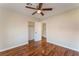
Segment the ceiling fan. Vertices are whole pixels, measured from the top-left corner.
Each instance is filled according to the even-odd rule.
[[[25,7],[27,8],[37,10],[31,14],[33,15],[37,13],[41,14],[43,17],[44,15],[43,11],[52,11],[52,8],[42,8],[43,4],[43,3],[39,3],[36,7],[37,8],[26,6]]]

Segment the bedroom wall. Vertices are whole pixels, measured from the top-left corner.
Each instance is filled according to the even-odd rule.
[[[2,20],[2,16],[1,18],[2,14],[2,8],[0,8],[0,50],[2,47],[2,41],[1,43],[2,39],[2,28],[4,27],[1,26],[3,21]]]
[[[47,37],[47,40],[51,43],[55,44],[68,48],[78,51],[79,51],[79,8],[74,9],[70,10],[58,15],[50,17],[51,18],[43,19],[45,20],[41,22],[46,22],[46,31],[47,35],[46,33]]]
[[[33,18],[27,17],[21,14],[16,12],[16,11],[5,9],[1,9],[0,7],[1,12],[0,10],[0,51],[2,51],[12,48],[25,44],[27,44],[28,38],[28,20],[32,20],[33,22]],[[2,10],[3,10],[3,11],[2,12]]]

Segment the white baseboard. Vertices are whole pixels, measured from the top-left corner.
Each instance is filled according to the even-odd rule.
[[[20,44],[19,44],[15,46],[9,47],[10,48],[1,49],[0,52],[1,52],[11,49],[24,45],[28,43],[28,42]]]
[[[64,45],[53,42],[49,41],[48,42],[59,46],[70,49],[74,51],[75,51],[79,52],[79,50],[72,48],[69,47]]]
[[[1,52],[11,49],[24,45],[28,43],[27,41],[26,43],[24,43],[11,47],[3,49],[0,50],[0,52]],[[62,47],[67,48],[72,50],[77,51],[79,52],[79,50],[68,47],[64,45],[60,44],[54,42],[48,41],[50,43],[55,44]]]

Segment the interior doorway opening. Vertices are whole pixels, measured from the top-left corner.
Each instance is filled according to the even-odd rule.
[[[34,34],[35,30],[34,32],[35,28],[35,23],[30,21],[28,23],[28,41],[29,49],[33,48],[35,45]]]
[[[43,23],[42,26],[42,37],[45,38],[46,38],[46,23]]]
[[[47,46],[47,42],[46,33],[46,23],[42,23],[42,34],[41,38],[42,36],[41,41],[41,47],[46,47]]]

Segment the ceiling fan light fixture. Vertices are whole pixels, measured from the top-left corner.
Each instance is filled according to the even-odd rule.
[[[44,15],[43,11],[52,11],[52,8],[42,8],[43,4],[44,3],[40,3],[35,7],[24,6],[27,8],[35,10],[36,11],[31,14],[33,15],[37,13],[42,15],[43,17]],[[29,2],[27,5],[31,5]]]
[[[37,13],[41,13],[41,10],[37,10]]]

